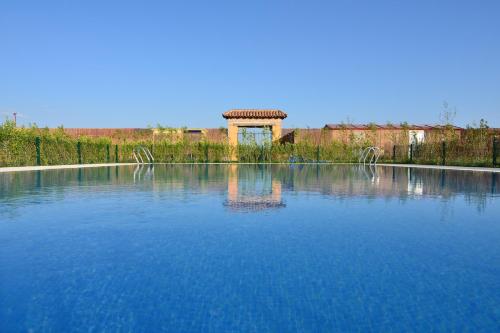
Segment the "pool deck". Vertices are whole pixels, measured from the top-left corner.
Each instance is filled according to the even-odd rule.
[[[105,167],[122,166],[129,165],[138,165],[135,163],[102,163],[100,164],[85,164],[63,165],[39,166],[8,167],[0,167],[0,173],[24,171],[35,171],[43,170],[64,169],[88,168]],[[405,164],[389,164],[381,163],[376,165],[379,166],[397,167],[414,168],[433,169],[446,170],[467,171],[478,172],[487,172],[500,173],[500,168],[482,167],[449,166],[431,165]],[[157,164],[231,164],[229,163],[154,163]],[[238,163],[241,164],[260,164],[258,163]],[[332,164],[349,164],[349,163],[330,163]],[[302,164],[318,164],[316,163],[299,163]],[[270,164],[285,164],[283,163],[267,163]],[[329,163],[320,163],[323,165],[328,165]],[[359,165],[356,163],[351,163],[352,165]]]

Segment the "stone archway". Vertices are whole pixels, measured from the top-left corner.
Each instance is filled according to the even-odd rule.
[[[281,124],[283,119],[287,117],[286,113],[280,110],[274,109],[233,109],[223,113],[223,117],[227,119],[228,137],[229,144],[235,148],[238,144],[238,134],[239,128],[248,128],[263,127],[270,128],[272,135],[272,141],[275,142],[281,138],[282,126]],[[234,151],[232,159],[236,161],[236,154]]]

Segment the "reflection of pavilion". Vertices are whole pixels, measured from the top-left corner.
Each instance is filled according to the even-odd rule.
[[[235,211],[258,211],[268,209],[285,207],[286,206],[281,199],[281,183],[279,179],[273,179],[271,170],[260,175],[260,177],[252,179],[239,179],[238,172],[238,165],[229,165],[228,182],[228,190],[227,199],[223,204]]]

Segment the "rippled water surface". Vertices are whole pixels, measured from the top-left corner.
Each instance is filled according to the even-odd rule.
[[[0,174],[0,332],[101,332],[171,332],[226,331],[260,332],[329,331],[344,332],[459,331],[492,332],[500,330],[500,174],[383,167],[374,168],[344,165],[295,166],[281,165],[157,165],[153,168],[133,166],[9,173]]]

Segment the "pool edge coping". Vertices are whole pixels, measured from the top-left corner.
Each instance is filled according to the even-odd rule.
[[[500,173],[500,168],[486,167],[478,167],[456,166],[431,165],[408,164],[398,164],[382,163],[378,164],[378,166],[399,167],[413,168],[430,169],[447,170],[464,171],[481,172],[485,172]]]
[[[61,165],[39,166],[33,166],[11,167],[0,167],[0,173],[9,172],[32,171],[54,170],[63,169],[75,169],[82,168],[105,167],[117,166],[128,165],[134,165],[137,163],[100,163],[98,164],[83,164]]]
[[[137,163],[100,163],[98,164],[82,164],[62,165],[40,166],[5,167],[0,167],[0,173],[12,172],[29,171],[55,170],[60,169],[68,169],[87,168],[137,165]],[[409,168],[433,169],[480,172],[487,172],[500,173],[500,168],[484,167],[451,166],[433,165],[405,164],[399,164],[381,163],[376,166],[400,167]],[[170,164],[174,165],[177,164],[184,164],[188,165],[197,164],[227,165],[234,164],[253,164],[251,165],[260,164],[289,164],[302,165],[300,164],[309,165],[358,165],[358,163],[313,163],[315,162],[307,163],[229,163],[227,162],[195,163],[182,162],[184,163],[154,163],[155,165]]]

